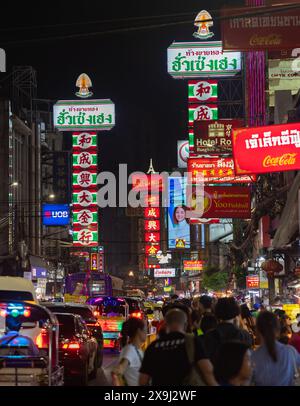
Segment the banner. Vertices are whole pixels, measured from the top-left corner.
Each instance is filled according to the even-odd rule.
[[[192,184],[196,184],[203,181],[207,183],[250,183],[255,181],[255,177],[245,176],[235,176],[235,171],[234,162],[233,158],[188,158],[188,166],[189,180]]]
[[[216,186],[217,187],[205,187],[204,192],[204,212],[202,217],[207,218],[240,218],[251,219],[251,196],[249,187]]]
[[[216,102],[218,99],[218,84],[217,80],[192,80],[188,82],[188,102],[191,103]]]
[[[244,125],[243,120],[239,119],[221,119],[216,121],[194,121],[194,139],[193,143],[194,147],[194,153],[199,154],[214,154],[219,153],[219,154],[232,152],[232,130],[235,128],[240,128]]]
[[[178,167],[181,168],[187,168],[187,161],[189,157],[189,141],[179,140],[181,141],[177,141],[178,159]]]
[[[228,50],[250,51],[255,50],[290,49],[299,47],[300,10],[299,7],[289,11],[282,11],[275,12],[273,6],[271,14],[259,14],[271,8],[255,6],[255,9],[251,8],[233,9],[224,10],[223,15],[227,17],[223,19],[221,24],[223,49]],[[233,15],[237,17],[227,18]]]
[[[298,77],[299,79],[300,75],[300,70],[295,70],[294,66],[293,68],[293,63],[295,63],[295,59],[287,59],[283,60],[277,59],[269,59],[268,62],[268,74],[269,80],[279,79],[282,80],[288,80],[292,78]]]
[[[204,104],[198,105],[200,104],[191,104],[189,105],[188,114],[188,123],[190,127],[192,127],[194,123],[194,121],[201,120],[217,120],[218,118],[218,106],[214,104],[210,104],[208,105]]]
[[[226,77],[235,75],[241,71],[241,52],[223,52],[221,41],[210,42],[188,42],[178,43],[174,42],[168,49],[168,73],[174,78],[184,79],[191,78]]]
[[[285,124],[239,129],[233,130],[233,151],[235,166],[235,170],[236,174],[255,174],[296,170],[300,170],[300,123],[289,123]]]

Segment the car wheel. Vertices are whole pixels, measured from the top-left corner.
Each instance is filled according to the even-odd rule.
[[[96,352],[94,359],[94,366],[92,371],[89,377],[91,379],[95,379],[97,377],[98,367],[98,355]]]
[[[79,379],[79,385],[83,386],[87,386],[88,384],[88,359],[83,366],[82,368],[82,372],[83,371]]]

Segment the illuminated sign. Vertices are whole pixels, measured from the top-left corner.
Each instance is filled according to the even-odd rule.
[[[223,52],[221,41],[215,41],[213,42],[188,42],[178,43],[174,42],[168,49],[168,72],[172,77],[181,79],[194,78],[220,77],[233,76],[240,72],[241,68],[241,52]]]
[[[247,276],[246,279],[246,285],[247,289],[259,289],[259,276]]]
[[[235,164],[235,170],[236,174],[253,174],[298,170],[300,169],[300,156],[299,152],[300,146],[300,123],[290,123],[285,124],[239,129],[233,130],[233,152]]]
[[[176,276],[176,269],[174,268],[161,268],[159,269],[155,269],[154,272],[154,277],[157,278],[171,278]]]
[[[160,221],[158,220],[145,220],[145,231],[150,232],[155,231],[159,231],[160,229]]]
[[[248,175],[244,176],[235,176],[235,171],[234,162],[233,158],[188,158],[188,170],[190,179],[188,180],[194,184],[201,182],[212,183],[250,183],[255,181],[255,176],[252,177]]]
[[[54,126],[61,131],[78,131],[82,130],[86,131],[93,130],[97,131],[104,130],[108,130],[114,127],[115,123],[115,107],[113,102],[107,98],[103,100],[62,100],[57,102],[54,106],[53,114]]]
[[[90,267],[91,271],[97,271],[98,269],[98,253],[91,253],[90,256]]]
[[[161,176],[157,174],[153,174],[149,175],[142,174],[142,176],[139,176],[139,174],[132,174],[131,176],[132,182],[132,186],[133,188],[137,188],[142,191],[148,190],[159,191],[163,190],[163,180]]]
[[[43,204],[42,209],[42,219],[43,225],[48,226],[61,226],[68,225],[70,221],[70,214],[69,205],[65,204]]]
[[[183,262],[184,270],[187,271],[201,271],[203,270],[204,262],[205,261],[195,260],[184,260]]]
[[[193,126],[194,122],[194,121],[201,120],[217,120],[218,118],[218,109],[217,105],[213,104],[191,104],[189,105],[188,114],[188,120],[189,126]]]
[[[188,83],[188,102],[191,103],[216,102],[218,98],[218,82],[215,80],[190,80]]]
[[[144,209],[144,214],[145,218],[158,219],[160,218],[160,208],[152,207],[154,208],[149,207]]]
[[[239,128],[243,127],[243,120],[233,119],[219,119],[221,120],[213,121],[208,120],[204,121],[194,121],[193,136],[192,144],[193,148],[193,152],[196,154],[215,154],[220,153],[225,154],[232,153],[232,130],[235,128]]]
[[[202,11],[198,13],[195,19],[194,26],[198,27],[197,32],[194,33],[193,36],[199,39],[204,40],[210,38],[214,36],[214,33],[210,32],[210,27],[213,26],[213,22],[210,13],[205,10],[202,10]]]

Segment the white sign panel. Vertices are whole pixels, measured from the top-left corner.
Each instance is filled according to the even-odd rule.
[[[107,98],[103,100],[73,100],[59,101],[54,105],[53,114],[54,126],[61,131],[69,131],[94,130],[98,131],[103,130],[110,130],[115,124],[115,107],[113,102]]]
[[[222,41],[217,41],[215,42],[209,42],[173,43],[168,49],[168,73],[175,78],[183,79],[190,78],[224,77],[233,76],[240,72],[241,68],[241,52],[227,52],[222,50]]]
[[[175,268],[166,268],[164,269],[160,268],[162,269],[154,269],[154,277],[157,278],[171,278],[176,276],[176,272]]]
[[[300,70],[295,70],[295,67],[293,67],[293,61],[295,64],[295,59],[286,59],[282,60],[278,59],[271,59],[268,61],[269,67],[268,71],[269,77],[269,79],[290,79],[296,77],[300,78]]]
[[[178,167],[181,168],[187,168],[187,161],[189,157],[189,141],[179,140],[181,141],[177,141],[178,159]]]

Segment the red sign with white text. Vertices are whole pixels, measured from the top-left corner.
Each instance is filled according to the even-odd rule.
[[[148,207],[144,209],[144,217],[147,218],[159,219],[160,217],[160,208],[152,207],[154,208]]]
[[[159,231],[160,229],[160,221],[158,220],[145,220],[145,231],[150,232],[155,231]]]
[[[150,243],[157,244],[155,243],[160,243],[160,232],[146,232],[145,235],[145,242]]]
[[[162,191],[163,189],[163,181],[162,177],[158,174],[144,175],[146,174],[132,174],[132,189],[136,188],[139,190],[144,191],[150,189],[154,191]]]
[[[247,176],[235,176],[234,162],[233,158],[188,158],[188,171],[191,178],[188,180],[194,184],[199,183],[203,181],[207,183],[249,183],[254,181],[254,178]]]
[[[259,289],[260,285],[259,284],[259,276],[247,276],[246,279],[246,285],[247,289]]]
[[[158,251],[162,250],[161,249],[159,245],[146,245],[145,250],[146,255],[156,255]]]
[[[260,127],[246,128],[233,130],[233,151],[235,166],[235,170],[236,174],[254,174],[298,170],[300,169],[300,123],[283,124]]]

